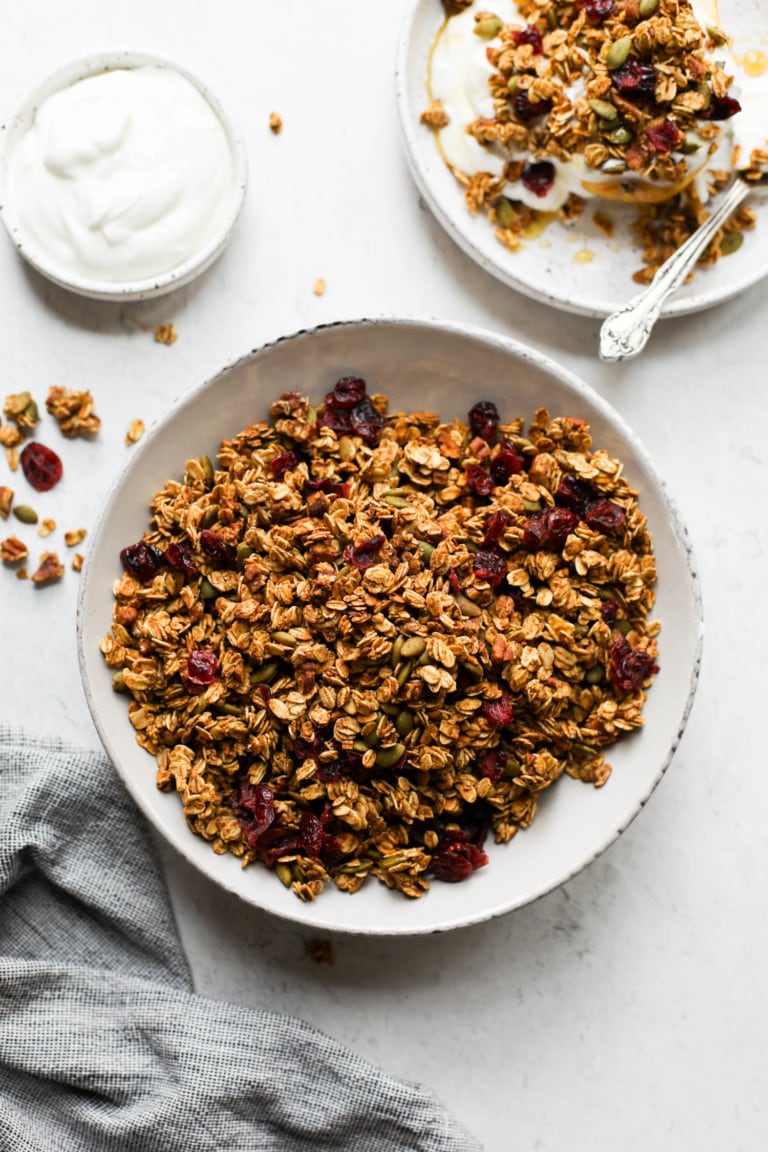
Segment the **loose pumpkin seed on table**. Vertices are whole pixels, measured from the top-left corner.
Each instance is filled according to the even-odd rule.
[[[296,391],[273,402],[269,421],[255,423],[222,443],[217,460],[194,459],[152,499],[152,519],[143,538],[123,548],[111,631],[100,644],[141,746],[156,758],[158,788],[178,791],[188,825],[217,851],[269,867],[300,899],[313,900],[329,882],[352,894],[371,876],[411,898],[424,894],[431,881],[462,882],[487,863],[486,836],[505,843],[534,819],[539,795],[565,774],[601,787],[610,774],[604,750],[642,723],[642,704],[655,672],[658,625],[649,620],[656,575],[651,536],[620,462],[593,445],[585,422],[537,410],[527,430],[519,417],[501,419],[494,403],[478,402],[463,422],[424,412],[389,412],[386,397],[368,394],[363,380],[345,376],[316,410]]]

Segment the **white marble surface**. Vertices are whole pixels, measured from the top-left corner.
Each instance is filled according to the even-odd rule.
[[[540,1152],[753,1151],[768,1139],[765,1077],[768,811],[763,725],[768,631],[765,613],[767,472],[765,439],[764,346],[768,282],[712,312],[664,324],[641,360],[617,369],[596,363],[597,323],[556,313],[498,286],[463,257],[419,204],[399,146],[391,62],[404,0],[297,0],[109,5],[89,0],[30,0],[4,8],[0,41],[0,116],[8,117],[31,86],[68,59],[103,49],[130,47],[173,57],[204,77],[244,128],[251,161],[251,187],[236,242],[199,284],[163,301],[120,308],[78,301],[28,273],[3,236],[0,251],[2,393],[28,388],[42,401],[51,383],[92,389],[104,423],[97,443],[64,443],[67,477],[54,492],[34,502],[64,528],[92,525],[103,493],[128,451],[122,440],[131,419],[155,420],[184,390],[264,339],[324,320],[374,313],[428,314],[488,326],[529,341],[575,370],[618,407],[650,448],[691,529],[704,583],[706,631],[703,673],[692,718],[673,765],[646,809],[615,846],[574,881],[535,905],[489,924],[445,936],[395,941],[336,938],[334,967],[315,964],[305,956],[303,933],[229,900],[165,853],[168,876],[199,991],[215,996],[299,1014],[398,1075],[429,1083],[493,1152],[515,1147]],[[37,590],[1,571],[2,719],[96,745],[96,737],[79,684],[75,644],[76,575],[69,571],[60,586]],[[171,348],[153,342],[155,324],[174,321],[180,338]],[[285,118],[282,136],[271,136],[266,121],[274,108]],[[329,284],[322,299],[311,292],[319,275]],[[0,459],[0,484],[10,479]]]

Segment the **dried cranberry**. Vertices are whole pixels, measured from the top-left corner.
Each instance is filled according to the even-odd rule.
[[[611,15],[615,8],[615,0],[576,0],[576,6],[585,13],[587,21],[593,25],[597,25],[601,23]]]
[[[485,468],[480,465],[470,463],[465,466],[465,471],[467,486],[470,492],[480,497],[487,497],[493,491],[495,484],[492,476]]]
[[[233,795],[233,808],[240,819],[247,817],[263,830],[272,824],[275,818],[274,793],[268,784],[264,783],[252,784],[245,775],[238,782],[238,790]]]
[[[484,549],[487,545],[496,544],[510,522],[511,518],[509,514],[503,510],[498,510],[492,514],[487,523],[483,544]]]
[[[376,773],[375,765],[369,769],[363,763],[362,754],[350,749],[339,749],[338,755],[339,763],[342,774],[349,777],[359,783],[364,783],[370,780]]]
[[[534,54],[541,54],[543,50],[543,44],[541,32],[535,25],[527,25],[524,30],[516,30],[511,33],[511,40],[516,45],[530,44],[533,48]]]
[[[503,688],[501,698],[491,701],[483,701],[480,710],[490,727],[495,728],[504,727],[511,723],[514,714],[510,696],[506,689]]]
[[[168,565],[175,570],[182,572],[188,577],[193,578],[199,575],[199,571],[192,555],[186,548],[177,543],[172,543],[168,545],[165,554],[165,560]]]
[[[513,601],[516,613],[522,613],[525,602],[523,594],[519,588],[511,585],[507,582],[506,594],[510,596]]]
[[[738,100],[729,96],[719,96],[712,92],[709,106],[695,114],[698,118],[710,121],[722,121],[730,118],[741,111],[742,106]]]
[[[649,142],[656,152],[664,154],[671,152],[680,144],[681,134],[677,126],[673,121],[666,120],[649,127],[646,134]]]
[[[326,397],[326,405],[336,409],[349,409],[358,404],[366,395],[366,383],[362,378],[346,377],[338,380],[332,391]]]
[[[323,747],[324,742],[322,736],[316,736],[310,741],[298,736],[294,741],[293,746],[293,753],[297,761],[302,762],[308,759],[318,760]]]
[[[482,549],[473,557],[473,571],[478,579],[487,581],[493,587],[498,586],[507,575],[507,562],[505,556],[496,549]]]
[[[587,509],[584,518],[590,528],[608,535],[617,534],[623,530],[626,522],[626,513],[620,506],[607,499],[599,499],[590,504]]]
[[[494,439],[500,419],[497,407],[493,402],[482,401],[475,404],[470,410],[468,416],[469,425],[473,437],[479,437],[489,442]]]
[[[490,465],[491,473],[496,484],[500,486],[506,483],[511,475],[518,474],[523,470],[525,462],[523,456],[518,450],[512,441],[502,437],[497,453],[493,458]]]
[[[61,479],[63,472],[62,461],[54,451],[37,442],[31,442],[22,450],[20,458],[23,471],[27,480],[34,489],[39,492],[47,491],[54,487]]]
[[[612,628],[615,626],[618,616],[619,604],[613,601],[604,601],[601,606],[601,617],[602,621]]]
[[[369,398],[365,397],[348,412],[352,431],[363,439],[367,444],[375,444],[386,426],[386,420],[374,408]]]
[[[567,537],[577,525],[579,518],[576,513],[568,509],[556,507],[547,509],[531,518],[525,525],[522,542],[524,547],[531,550],[540,549],[546,549],[552,551],[559,551],[565,543]]]
[[[302,813],[299,826],[298,850],[315,859],[319,857],[324,833],[322,825],[318,817],[311,813]]]
[[[341,863],[344,858],[344,854],[337,837],[327,832],[323,832],[320,850],[320,859],[326,867],[333,867]]]
[[[549,161],[539,161],[527,164],[522,173],[520,178],[524,186],[538,197],[542,198],[546,196],[554,185],[555,177],[555,166]]]
[[[578,478],[572,474],[566,474],[562,477],[555,495],[555,500],[557,505],[571,510],[583,518],[589,505],[594,500],[594,490],[588,482]]]
[[[434,878],[443,882],[454,883],[464,881],[477,869],[488,863],[488,857],[482,849],[473,844],[451,841],[438,847],[431,859],[430,872]]]
[[[133,577],[143,583],[149,582],[157,573],[163,560],[163,554],[158,548],[144,541],[140,541],[121,550],[120,559],[124,569]]]
[[[345,563],[351,564],[359,570],[364,571],[375,563],[382,548],[386,542],[385,536],[379,534],[356,546],[349,544],[344,549],[343,556]]]
[[[553,102],[550,98],[535,102],[530,101],[527,89],[519,89],[512,101],[512,107],[517,118],[525,123],[549,114],[553,106]]]
[[[341,766],[338,760],[336,761],[324,761],[319,764],[318,771],[318,778],[324,783],[334,782],[340,778],[342,774]]]
[[[202,690],[209,686],[214,681],[218,663],[215,653],[208,650],[192,650],[188,657],[186,669],[186,679],[191,688]]]
[[[332,408],[326,405],[323,411],[318,415],[316,428],[322,429],[326,426],[338,434],[342,434],[351,431],[350,415],[349,410],[345,409]]]
[[[329,495],[334,495],[345,499],[349,498],[351,491],[351,487],[349,483],[345,482],[335,481],[329,478],[317,481],[311,480],[306,483],[306,489],[313,491],[319,491]]]
[[[278,479],[282,479],[286,472],[294,470],[302,460],[300,456],[296,451],[288,450],[276,454],[269,463],[269,468],[272,476]]]
[[[274,824],[267,828],[259,835],[255,846],[264,863],[270,868],[282,857],[295,854],[298,849],[299,838],[296,831]]]
[[[234,548],[230,545],[218,534],[205,528],[200,534],[200,544],[202,551],[220,568],[231,568],[235,566],[236,560],[236,553]]]
[[[458,574],[452,569],[449,574],[449,584],[451,592],[454,596],[459,596],[461,589]]]
[[[621,636],[613,645],[610,651],[610,658],[611,678],[618,688],[624,691],[635,691],[641,689],[644,682],[650,675],[659,671],[658,666],[648,653],[633,649],[626,638]]]
[[[497,783],[503,774],[506,767],[507,753],[501,749],[493,749],[482,753],[477,759],[476,765],[477,771],[477,775],[482,778],[487,778],[493,783]]]
[[[622,96],[653,96],[655,92],[656,80],[656,72],[653,66],[643,62],[634,55],[630,55],[624,64],[610,73],[612,82]]]

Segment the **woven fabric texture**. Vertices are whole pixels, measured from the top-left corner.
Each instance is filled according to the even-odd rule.
[[[105,757],[0,729],[0,1151],[27,1152],[236,1152],[241,1149],[280,1152],[478,1152],[479,1146],[424,1088],[391,1078],[301,1020],[216,1002],[194,993],[153,844],[140,815]]]

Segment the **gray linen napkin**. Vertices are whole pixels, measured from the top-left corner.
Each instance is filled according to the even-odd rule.
[[[479,1147],[424,1088],[394,1080],[302,1021],[214,1001],[194,993],[152,842],[143,821],[105,757],[0,729],[0,1149],[22,1152],[217,1152],[242,1149],[281,1152],[475,1152]]]

